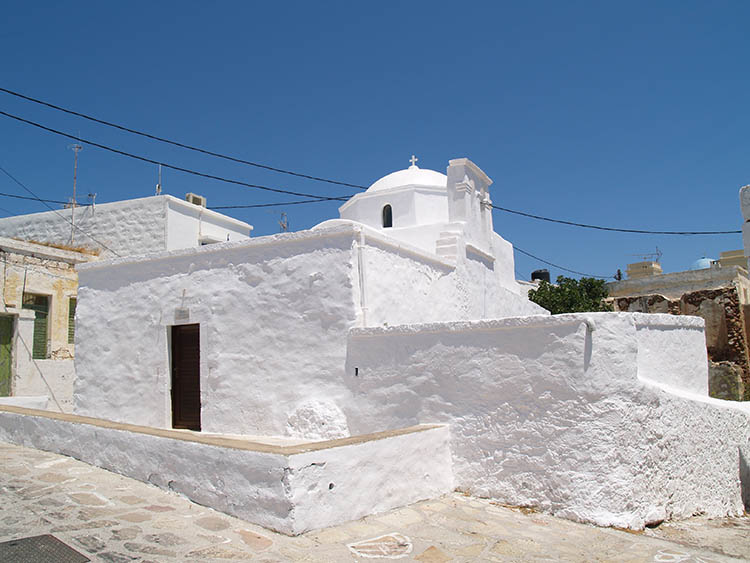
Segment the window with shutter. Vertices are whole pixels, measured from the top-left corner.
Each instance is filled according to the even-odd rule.
[[[69,300],[68,323],[68,341],[69,345],[74,343],[75,330],[75,316],[77,301],[77,297],[70,297]]]
[[[35,311],[35,316],[33,336],[32,355],[32,359],[46,359],[48,352],[48,327],[49,305],[49,296],[24,293],[22,308]]]

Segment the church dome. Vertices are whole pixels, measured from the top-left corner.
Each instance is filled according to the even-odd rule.
[[[704,256],[693,263],[690,268],[692,270],[697,270],[708,269],[712,267],[713,260],[709,259]]]
[[[383,191],[398,187],[409,186],[447,187],[447,176],[439,172],[431,170],[418,168],[414,163],[409,168],[391,173],[379,179],[368,188],[367,193]]]

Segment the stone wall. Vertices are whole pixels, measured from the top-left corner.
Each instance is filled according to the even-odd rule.
[[[667,313],[675,315],[694,315],[705,319],[706,343],[710,364],[709,377],[709,392],[711,396],[724,399],[739,400],[750,400],[750,364],[748,360],[747,317],[746,306],[741,305],[738,292],[735,286],[716,288],[685,293],[680,299],[671,299],[658,294],[630,297],[618,297],[613,299],[615,311],[654,313]]]

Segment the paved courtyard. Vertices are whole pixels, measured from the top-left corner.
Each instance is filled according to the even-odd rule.
[[[0,443],[0,542],[33,536],[50,534],[93,561],[117,562],[208,561],[299,561],[322,562],[391,560],[430,562],[463,561],[603,561],[713,562],[750,559],[750,517],[711,520],[698,518],[637,533],[588,526],[529,511],[505,507],[489,501],[453,494],[354,522],[296,537],[287,537],[190,502],[176,494],[96,468],[61,455]]]

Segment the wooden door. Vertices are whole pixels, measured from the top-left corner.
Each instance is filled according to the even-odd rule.
[[[14,323],[14,317],[5,315],[7,316],[0,316],[0,396],[10,396],[11,392],[12,356],[12,346]]]
[[[198,324],[172,326],[171,331],[172,373],[172,427],[201,431],[200,370],[200,333]]]

